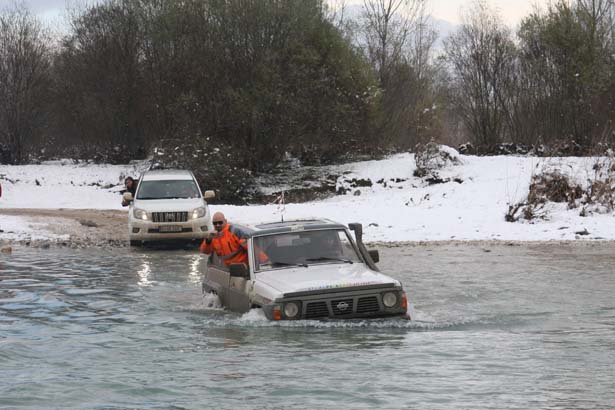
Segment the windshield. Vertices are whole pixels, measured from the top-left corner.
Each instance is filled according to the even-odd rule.
[[[200,194],[197,186],[194,180],[158,180],[154,181],[141,181],[137,194],[137,199],[143,200],[154,199],[168,199],[191,198],[200,198]]]
[[[269,235],[254,238],[255,255],[259,255],[256,262],[255,271],[269,270],[291,266],[307,266],[315,264],[348,263],[353,263],[361,261],[346,231],[341,229],[328,229],[330,230],[307,231]]]

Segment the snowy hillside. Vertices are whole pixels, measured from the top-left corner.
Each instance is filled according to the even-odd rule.
[[[566,204],[547,204],[547,220],[509,223],[504,218],[509,205],[521,201],[527,197],[531,176],[546,165],[557,166],[581,181],[592,176],[594,160],[590,158],[542,158],[505,156],[491,157],[459,156],[460,163],[440,170],[439,175],[443,183],[431,184],[424,179],[412,176],[416,167],[414,154],[398,154],[383,160],[358,162],[330,167],[323,173],[340,175],[337,181],[338,188],[346,193],[325,200],[300,204],[235,206],[227,205],[211,205],[212,211],[223,211],[229,220],[250,223],[272,220],[301,218],[314,216],[329,218],[343,223],[362,222],[365,228],[365,238],[369,241],[502,240],[534,241],[539,240],[602,239],[615,240],[615,216],[611,213],[580,216],[578,209],[567,209]],[[124,175],[138,176],[139,165],[114,166],[108,165],[77,165],[69,163],[54,162],[41,165],[17,166],[0,166],[0,175],[3,192],[0,202],[0,229],[37,230],[19,221],[19,217],[2,215],[2,208],[121,209],[119,191]]]

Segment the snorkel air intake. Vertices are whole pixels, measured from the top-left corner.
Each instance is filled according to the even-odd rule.
[[[367,264],[372,270],[379,271],[379,270],[371,256],[365,246],[362,240],[362,223],[349,223],[348,225],[349,229],[353,231],[355,236],[356,242],[360,252]]]

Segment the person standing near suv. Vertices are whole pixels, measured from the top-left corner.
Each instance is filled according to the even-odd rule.
[[[125,178],[125,189],[124,193],[129,191],[132,195],[134,200],[136,193],[137,182],[130,176],[129,176]],[[126,206],[130,205],[130,202],[126,201],[127,200],[122,199],[122,206]]]

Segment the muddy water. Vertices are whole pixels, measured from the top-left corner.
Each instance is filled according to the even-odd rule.
[[[77,250],[16,248],[12,254],[0,254],[0,409],[206,409],[388,408],[447,409],[598,409],[615,408],[615,248],[612,244],[588,246],[433,245],[381,248],[381,269],[402,280],[413,303],[413,321],[385,320],[349,322],[315,322],[269,323],[258,309],[242,315],[206,308],[200,289],[200,277],[205,261],[197,253],[186,251]]]

